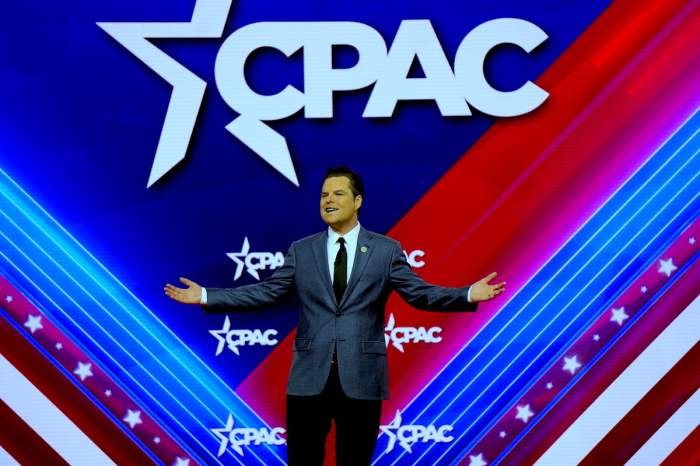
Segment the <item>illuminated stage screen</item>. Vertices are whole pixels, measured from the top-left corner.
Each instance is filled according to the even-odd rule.
[[[420,1],[282,2],[214,0],[110,0],[95,2],[3,2],[0,56],[0,464],[286,465],[285,388],[299,311],[296,296],[265,312],[213,314],[169,300],[162,288],[184,276],[208,288],[259,284],[281,266],[292,242],[327,229],[319,215],[320,190],[327,167],[349,166],[365,178],[361,226],[400,241],[408,262],[425,281],[448,287],[466,286],[496,271],[508,290],[473,313],[418,312],[393,293],[386,308],[385,329],[391,396],[384,404],[373,465],[599,465],[700,464],[700,346],[700,2],[675,0],[434,2]],[[334,464],[333,439],[329,439],[327,464]]]

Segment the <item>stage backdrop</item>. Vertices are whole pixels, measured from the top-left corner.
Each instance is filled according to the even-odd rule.
[[[690,464],[698,464],[700,290],[700,1],[691,0],[490,1],[396,1],[108,0],[62,2],[2,2],[0,37],[0,462],[27,464],[285,464],[284,391],[297,319],[295,298],[263,313],[204,315],[199,307],[176,304],[162,290],[183,276],[209,287],[231,287],[259,283],[281,266],[290,242],[326,229],[319,216],[319,193],[326,167],[348,165],[365,178],[366,190],[360,221],[364,227],[399,240],[413,269],[430,283],[463,287],[497,270],[508,291],[471,314],[419,313],[393,295],[386,310],[386,335],[392,398],[385,403],[374,461],[375,465]]]

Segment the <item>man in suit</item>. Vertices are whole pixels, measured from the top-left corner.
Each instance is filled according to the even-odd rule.
[[[382,400],[389,398],[386,348],[384,338],[385,306],[391,292],[395,291],[412,306],[422,310],[444,312],[475,311],[477,302],[489,300],[503,292],[505,282],[490,286],[494,273],[468,287],[448,288],[428,284],[412,271],[397,241],[366,230],[359,225],[358,215],[363,199],[363,184],[359,175],[344,166],[328,170],[322,187],[320,213],[329,230],[292,243],[283,266],[262,283],[230,289],[205,289],[187,279],[179,279],[187,288],[166,285],[166,294],[178,302],[203,305],[206,313],[257,311],[276,305],[295,292],[299,295],[299,321],[293,347],[294,353],[287,386],[287,439],[289,464],[301,466],[323,465],[325,451],[325,441],[333,419],[336,425],[336,456],[338,465],[357,466],[370,464],[378,434]]]

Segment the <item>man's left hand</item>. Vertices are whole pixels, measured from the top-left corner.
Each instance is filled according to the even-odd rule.
[[[500,294],[505,291],[506,282],[502,282],[494,285],[490,285],[489,282],[497,276],[497,272],[493,272],[486,277],[473,284],[471,290],[471,295],[470,295],[472,302],[479,302],[488,301],[493,299]]]

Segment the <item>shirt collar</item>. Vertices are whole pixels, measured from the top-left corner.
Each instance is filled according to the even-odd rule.
[[[349,232],[343,236],[346,243],[355,245],[357,243],[361,227],[359,223]],[[329,226],[328,231],[328,244],[331,245],[335,244],[341,235],[340,235],[331,228]]]

